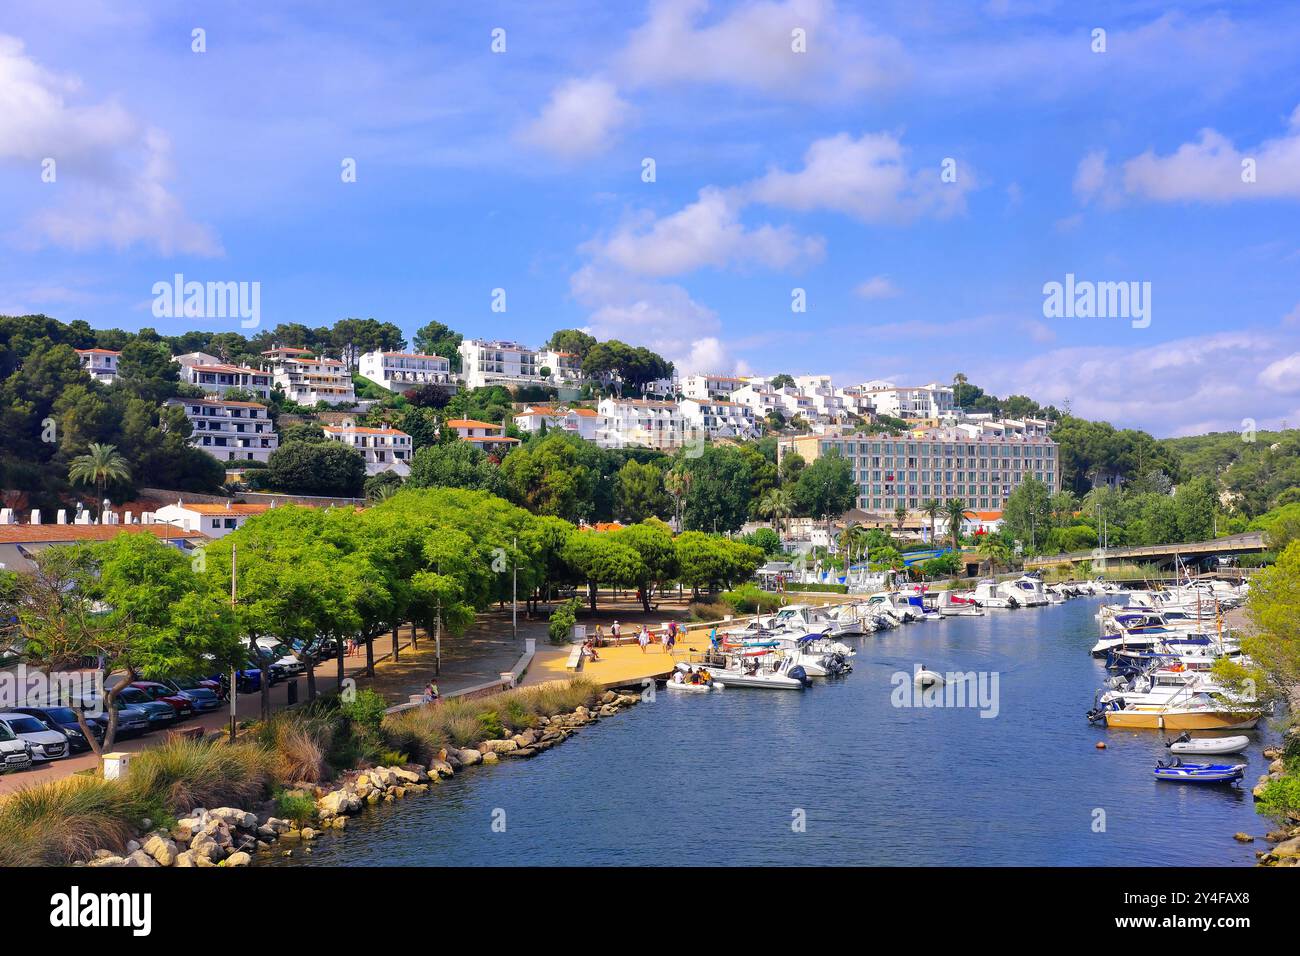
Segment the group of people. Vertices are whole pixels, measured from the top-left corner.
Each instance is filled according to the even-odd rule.
[[[675,621],[670,621],[663,625],[661,641],[665,652],[671,653],[679,638],[685,633],[684,628]],[[598,624],[595,628],[593,637],[584,642],[584,654],[595,660],[599,660],[595,649],[605,645],[607,641],[603,626]],[[635,629],[636,640],[644,654],[649,646],[655,640],[648,625],[642,623]],[[616,620],[610,626],[608,643],[616,646],[621,643],[623,629],[620,621]],[[711,640],[716,640],[716,628],[711,634]]]

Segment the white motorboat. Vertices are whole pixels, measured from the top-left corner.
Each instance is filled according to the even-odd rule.
[[[934,686],[944,686],[944,679],[939,673],[928,670],[922,665],[917,665],[914,672],[914,682],[917,687],[924,688]]]
[[[1028,607],[1046,606],[1049,602],[1041,579],[1030,575],[1022,575],[1021,577],[1011,581],[1002,582],[998,587],[998,593],[1004,597],[1014,597],[1021,606]]]
[[[802,690],[809,684],[810,680],[805,669],[788,658],[773,651],[725,655],[725,663],[720,666],[711,663],[706,665],[709,672],[715,679],[721,679],[727,688],[747,687]]]
[[[1244,751],[1250,743],[1250,738],[1244,735],[1220,737],[1191,738],[1189,734],[1184,733],[1167,745],[1174,754],[1209,755],[1221,755],[1238,753]]]
[[[725,690],[725,684],[713,678],[712,674],[705,668],[695,667],[691,665],[679,664],[670,678],[666,682],[666,688],[676,691],[700,693]]]
[[[989,609],[1014,609],[1019,607],[1020,603],[1017,598],[1000,593],[997,582],[992,578],[979,580],[972,596],[981,607]]]
[[[938,593],[936,608],[941,616],[946,617],[975,616],[983,616],[984,612],[978,603],[969,592],[965,594],[945,590]]]

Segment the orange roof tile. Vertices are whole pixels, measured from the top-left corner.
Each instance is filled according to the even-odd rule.
[[[206,538],[202,533],[185,530],[166,524],[140,525],[14,524],[0,526],[0,543],[29,543],[46,542],[53,543],[110,540],[123,532],[131,533],[140,532],[150,533],[160,538],[175,539]]]

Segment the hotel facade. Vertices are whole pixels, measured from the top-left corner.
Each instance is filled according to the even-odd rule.
[[[972,511],[999,512],[1014,489],[1031,477],[1042,481],[1053,495],[1060,490],[1058,445],[1047,436],[1034,434],[1005,436],[975,435],[956,429],[935,429],[924,433],[899,436],[860,434],[841,436],[812,435],[781,439],[778,444],[779,459],[796,453],[809,462],[826,454],[839,453],[849,464],[858,486],[858,508],[871,512],[890,513],[900,506],[915,512],[929,499],[961,499]]]

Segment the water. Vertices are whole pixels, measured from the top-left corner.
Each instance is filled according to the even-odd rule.
[[[1096,599],[1077,599],[1062,605],[905,626],[858,639],[854,674],[798,692],[735,689],[701,696],[667,692],[587,729],[537,758],[466,771],[428,794],[364,813],[342,834],[321,839],[311,855],[276,861],[283,865],[781,865],[1248,865],[1255,848],[1232,840],[1237,830],[1262,835],[1268,824],[1254,813],[1248,788],[1267,766],[1258,744],[1272,732],[1257,730],[1247,760],[1245,787],[1156,783],[1150,769],[1166,752],[1159,732],[1093,729],[1084,718],[1105,672],[1086,652],[1096,639]],[[900,709],[891,705],[892,675],[920,663],[935,671],[999,671],[1000,713],[990,720],[974,709]],[[1105,811],[1105,832],[1093,831],[1097,810]],[[805,833],[791,828],[800,810],[807,820]],[[504,812],[505,833],[492,830]]]

